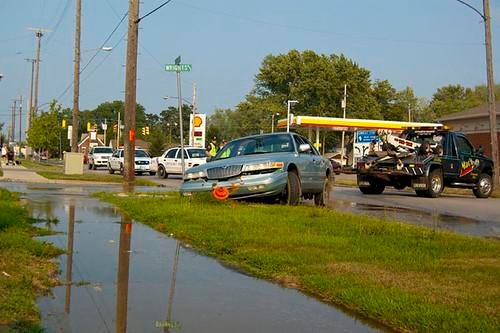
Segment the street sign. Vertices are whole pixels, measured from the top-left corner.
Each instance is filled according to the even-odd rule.
[[[359,143],[369,143],[373,141],[376,138],[378,142],[378,139],[376,135],[376,131],[357,131],[356,134],[356,142]]]
[[[168,64],[166,65],[165,66],[165,71],[184,72],[188,72],[192,70],[192,64]]]
[[[175,65],[180,65],[181,63],[181,56],[178,56],[174,61]]]

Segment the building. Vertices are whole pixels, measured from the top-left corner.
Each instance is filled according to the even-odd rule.
[[[489,109],[487,104],[481,106],[460,112],[449,114],[440,118],[439,121],[446,125],[450,126],[453,130],[465,133],[475,147],[483,146],[485,155],[491,156],[491,142],[489,122]],[[500,142],[500,101],[496,101],[496,122],[497,130],[496,128],[498,142]]]

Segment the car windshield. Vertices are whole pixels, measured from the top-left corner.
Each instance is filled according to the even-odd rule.
[[[207,157],[205,150],[206,149],[188,149],[188,153],[191,159],[192,158],[203,158]]]
[[[97,147],[99,148],[94,148],[93,153],[96,154],[102,154],[106,153],[107,154],[111,154],[113,151],[111,147]]]
[[[230,142],[219,151],[214,159],[220,159],[239,156],[257,154],[284,152],[294,152],[294,147],[290,135],[286,134],[281,134],[277,135],[269,135],[246,138],[235,140]]]
[[[135,157],[149,157],[149,156],[146,151],[142,150],[135,150]]]

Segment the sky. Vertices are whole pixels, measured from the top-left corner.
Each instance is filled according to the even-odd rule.
[[[256,0],[248,1],[214,0],[173,0],[168,4],[140,22],[139,37],[137,102],[145,106],[147,113],[158,113],[167,107],[176,105],[176,99],[163,99],[177,94],[175,73],[165,72],[163,67],[180,55],[183,63],[192,64],[192,71],[182,74],[182,97],[191,100],[195,83],[198,112],[210,114],[217,108],[232,108],[242,101],[254,86],[254,79],[265,55],[286,54],[290,49],[312,50],[320,54],[344,54],[371,72],[371,80],[389,80],[396,90],[411,86],[418,96],[430,99],[437,88],[450,84],[460,84],[469,88],[486,83],[486,70],[484,40],[484,27],[480,15],[455,0]],[[44,109],[51,100],[56,99],[65,107],[72,107],[75,0],[0,0],[0,74],[4,75],[0,83],[0,123],[5,122],[4,133],[9,123],[12,100],[22,95],[25,101],[30,92],[31,64],[24,59],[35,58],[35,33],[28,28],[43,28],[49,30],[42,39],[38,104]],[[124,99],[127,17],[118,25],[128,9],[128,0],[82,0],[82,69],[95,54],[94,59],[81,74],[80,109],[93,109],[101,102]],[[500,74],[500,0],[491,0],[494,67],[497,81]],[[166,0],[142,0],[140,6],[141,16],[162,4]],[[482,0],[467,0],[469,4],[482,11]],[[100,46],[113,47],[112,52],[95,52]]]

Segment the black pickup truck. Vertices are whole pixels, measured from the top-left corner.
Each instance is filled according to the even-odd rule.
[[[356,167],[358,186],[363,194],[381,194],[387,185],[398,189],[412,187],[418,196],[438,197],[445,187],[466,188],[471,189],[477,198],[486,198],[490,196],[493,190],[493,161],[482,154],[482,148],[475,149],[463,133],[441,130],[423,131],[407,130],[398,136],[380,132],[382,150],[378,151],[374,150],[375,141],[371,144],[370,153],[358,161]]]

